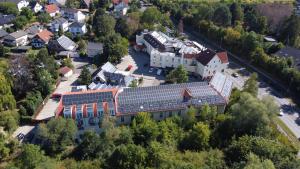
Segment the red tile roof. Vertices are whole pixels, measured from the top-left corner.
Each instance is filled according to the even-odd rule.
[[[63,67],[59,69],[59,73],[64,75],[68,73],[70,71],[71,71],[73,70],[66,66],[64,67]]]
[[[54,13],[58,11],[59,9],[57,5],[56,4],[52,4],[50,5],[46,5],[45,7],[45,11],[48,13]]]
[[[42,31],[37,34],[37,36],[45,42],[47,43],[47,41],[48,43],[51,38],[52,38],[53,34],[53,33],[45,29],[45,30]]]
[[[228,63],[228,59],[227,52],[221,52],[217,53],[217,55],[220,59],[222,63]]]

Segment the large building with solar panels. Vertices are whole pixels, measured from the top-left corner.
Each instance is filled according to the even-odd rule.
[[[205,104],[217,106],[218,112],[223,112],[231,92],[232,82],[229,78],[217,72],[216,74],[210,83],[206,82],[198,82],[178,84],[163,85],[157,86],[133,88],[118,88],[97,90],[80,92],[72,92],[64,94],[61,99],[56,115],[75,119],[79,128],[83,128],[90,126],[98,125],[105,114],[116,117],[117,124],[130,124],[135,115],[136,115],[140,112],[149,112],[155,120],[162,120],[168,117],[175,116],[184,116],[188,107],[192,106],[199,108]]]
[[[205,79],[206,78],[210,78],[217,72],[222,72],[226,69],[228,65],[228,61],[227,52],[220,52],[218,53],[194,41],[186,40],[182,40],[175,38],[170,37],[161,32],[153,31],[149,32],[145,31],[140,34],[136,36],[136,42],[135,49],[141,51],[147,52],[150,56],[150,66],[154,67],[165,68],[177,68],[180,64],[184,66],[186,70],[200,76]]]

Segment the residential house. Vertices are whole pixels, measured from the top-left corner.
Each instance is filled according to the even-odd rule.
[[[75,51],[77,47],[77,44],[67,37],[63,35],[62,36],[55,40],[50,40],[49,45],[48,43],[48,48],[53,51],[57,52],[66,51]]]
[[[65,6],[66,2],[66,0],[48,0],[48,3],[51,4],[55,4],[59,6]]]
[[[31,43],[34,48],[40,48],[45,47],[53,36],[53,33],[45,29],[43,30],[37,34],[36,35],[32,40]]]
[[[285,58],[292,58],[293,60],[293,66],[300,71],[300,50],[296,48],[288,46],[285,47],[281,49],[273,55]]]
[[[103,45],[102,43],[88,42],[87,47],[87,53],[88,57],[92,58],[98,55],[103,53]]]
[[[39,24],[35,24],[26,29],[25,31],[28,35],[28,38],[31,39],[40,32],[44,29],[43,26],[38,23]]]
[[[19,11],[23,10],[21,9],[28,6],[29,5],[29,1],[25,0],[10,0],[7,2],[12,2],[16,4]]]
[[[67,78],[73,75],[73,70],[70,68],[66,66],[63,67],[59,69],[59,73],[62,77],[66,77]]]
[[[14,15],[10,14],[8,15],[0,14],[0,29],[9,27],[13,26],[13,21],[14,21],[16,17]]]
[[[146,112],[150,113],[153,119],[159,121],[174,116],[185,116],[189,106],[193,106],[199,109],[204,105],[216,106],[218,113],[223,113],[231,93],[232,85],[232,81],[224,75],[217,73],[218,78],[213,78],[212,83],[202,82],[198,82],[178,84],[173,84],[147,87],[131,88],[108,88],[97,90],[91,90],[80,92],[70,92],[63,94],[56,112],[56,117],[61,116],[74,119],[79,129],[89,128],[91,126],[98,126],[98,123],[102,122],[104,115],[111,116],[115,116],[117,125],[130,124],[136,115],[140,112]],[[201,116],[198,112],[195,116]]]
[[[118,16],[125,16],[129,8],[129,4],[128,6],[129,1],[127,0],[113,0],[114,10],[115,14]]]
[[[0,40],[2,43],[3,38],[7,36],[8,34],[5,30],[1,29],[0,30]]]
[[[72,33],[72,34],[74,37],[84,35],[86,32],[87,34],[87,31],[86,24],[77,22],[73,22],[69,27],[69,32]]]
[[[59,32],[61,30],[64,32],[68,31],[69,27],[69,24],[67,20],[61,17],[60,18],[56,18],[56,19],[52,21],[51,26],[52,33],[53,32]]]
[[[31,8],[34,13],[38,13],[38,12],[42,11],[43,7],[38,1],[34,1],[36,2],[31,2],[30,7],[31,5]]]
[[[78,22],[82,23],[85,22],[85,16],[82,12],[77,9],[68,8],[64,8],[63,10],[62,8],[62,15],[63,17],[68,19],[70,21]]]
[[[10,46],[23,46],[28,44],[28,37],[27,33],[21,30],[21,31],[14,32],[10,34],[5,37],[3,43]]]
[[[153,31],[151,32],[145,31],[136,36],[136,42],[135,49],[147,52],[150,56],[150,66],[154,67],[167,68],[175,68],[179,66],[179,65],[183,65],[187,71],[193,73],[202,77],[203,79],[210,78],[217,72],[223,72],[227,68],[228,64],[228,58],[226,52],[222,52],[218,53],[212,50],[205,47],[194,41],[185,40],[183,41],[179,39],[170,37],[161,32]]]
[[[59,7],[55,4],[49,4],[51,5],[46,5],[45,8],[45,12],[49,14],[51,17],[55,17],[56,15],[60,13],[60,11]]]

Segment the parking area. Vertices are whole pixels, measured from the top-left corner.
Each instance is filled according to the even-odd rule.
[[[121,63],[116,66],[119,70],[126,70],[131,64],[132,68],[131,67],[130,71],[132,75],[138,78],[143,78],[143,80],[142,84],[139,85],[141,86],[155,86],[160,85],[160,84],[165,82],[165,78],[162,71],[160,75],[157,74],[158,68],[152,68],[148,65],[150,65],[150,58],[148,54],[143,52],[137,52],[132,48],[130,46],[129,50],[129,54],[124,57],[123,58],[121,62]]]

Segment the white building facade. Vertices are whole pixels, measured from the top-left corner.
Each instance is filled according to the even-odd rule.
[[[29,2],[25,0],[22,0],[18,2],[17,5],[18,10],[21,11],[22,9],[23,8],[28,6],[29,4]]]
[[[136,36],[136,41],[137,45],[135,47],[136,50],[141,50],[148,53],[150,56],[150,66],[154,67],[167,68],[175,68],[179,66],[179,65],[183,65],[187,71],[199,75],[203,78],[209,78],[213,76],[217,72],[223,72],[227,68],[228,62],[227,53],[223,52],[217,53],[201,45],[194,41],[187,40],[183,41],[178,39],[169,37],[163,33],[155,31],[151,32],[144,31],[144,32]]]

